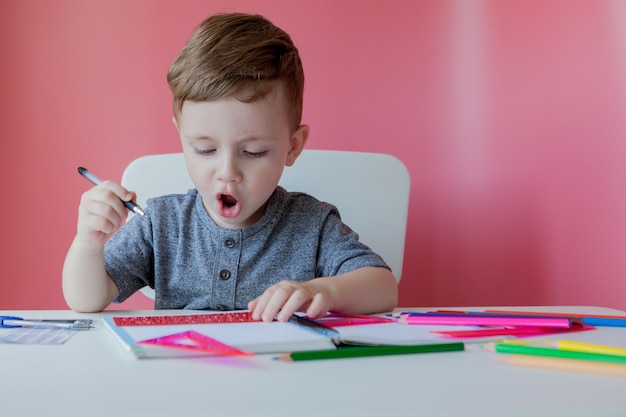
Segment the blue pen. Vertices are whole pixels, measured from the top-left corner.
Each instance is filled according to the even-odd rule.
[[[102,180],[93,174],[83,167],[79,167],[78,172],[85,178],[91,182],[95,185],[101,184]],[[145,212],[140,206],[135,203],[131,201],[125,201],[120,199],[123,203],[126,208],[133,212],[142,216],[145,216]]]
[[[77,330],[87,330],[92,327],[92,319],[80,319],[58,320],[25,319],[14,316],[0,316],[0,328],[17,328],[21,327],[42,328],[63,328]]]
[[[597,326],[618,327],[626,327],[626,319],[609,318],[591,317],[584,317],[583,315],[582,320],[583,324],[591,326]]]

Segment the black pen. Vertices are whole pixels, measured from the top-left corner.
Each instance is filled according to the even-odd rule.
[[[93,174],[89,172],[86,168],[82,167],[78,167],[78,172],[85,178],[95,185],[101,184],[102,180]],[[133,212],[142,216],[146,216],[144,210],[138,205],[132,201],[126,201],[119,199],[123,202],[124,206]]]

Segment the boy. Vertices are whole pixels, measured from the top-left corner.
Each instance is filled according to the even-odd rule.
[[[309,127],[301,124],[304,76],[298,52],[288,35],[263,17],[235,13],[210,17],[199,26],[169,69],[168,80],[174,99],[174,123],[179,133],[187,169],[196,188],[183,195],[164,196],[150,200],[145,217],[137,216],[121,228],[128,213],[121,201],[134,200],[134,193],[111,181],[105,181],[83,194],[79,208],[77,234],[68,252],[63,270],[63,292],[68,305],[74,310],[89,312],[100,311],[114,301],[121,302],[146,284],[156,289],[156,309],[251,309],[254,319],[286,321],[295,311],[304,311],[309,317],[318,317],[332,311],[350,314],[383,312],[395,308],[397,301],[397,283],[384,261],[358,240],[358,236],[342,223],[335,207],[301,193],[289,193],[277,185],[284,167],[294,164],[309,136]]]

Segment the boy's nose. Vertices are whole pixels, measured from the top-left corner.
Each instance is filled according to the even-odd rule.
[[[241,179],[241,172],[234,158],[230,157],[227,157],[222,159],[218,174],[218,180],[225,182],[239,182]]]

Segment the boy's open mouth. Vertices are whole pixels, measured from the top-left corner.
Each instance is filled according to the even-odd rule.
[[[224,205],[225,206],[229,208],[235,206],[237,203],[237,199],[232,196],[224,194],[222,194],[221,197],[222,202]]]
[[[234,196],[227,194],[220,194],[218,198],[219,214],[224,217],[233,218],[238,216],[241,208],[238,200]]]

